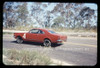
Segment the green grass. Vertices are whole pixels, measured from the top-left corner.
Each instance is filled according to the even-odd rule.
[[[44,54],[34,51],[21,50],[11,49],[3,49],[3,55],[4,55],[8,58],[3,58],[3,63],[6,65],[48,65],[53,63],[50,59],[49,57]]]

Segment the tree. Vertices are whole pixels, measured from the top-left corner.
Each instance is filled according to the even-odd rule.
[[[94,10],[88,7],[84,6],[84,3],[57,3],[53,4],[55,8],[51,8],[53,9],[51,10],[47,9],[49,8],[51,9],[50,6],[53,3],[48,3],[34,2],[30,3],[30,4],[26,2],[5,2],[3,8],[3,26],[7,28],[12,28],[16,26],[25,26],[36,25],[36,26],[44,28],[47,27],[51,28],[51,26],[54,27],[60,27],[69,28],[73,29],[78,28],[90,29],[95,27],[97,22],[96,19],[97,21],[97,15],[95,14],[96,10]],[[30,6],[29,8],[26,6]]]
[[[18,15],[17,10],[18,12],[19,5],[22,3],[17,2],[19,3],[15,2],[5,2],[3,6],[3,26],[6,28],[12,28],[16,26],[17,26],[19,18]],[[16,5],[15,6],[15,4],[16,4]]]
[[[37,2],[33,3],[33,5],[31,7],[31,16],[33,16],[33,19],[37,21],[35,22],[43,27],[44,24],[43,23],[41,20],[41,17],[40,17],[43,11],[43,9],[41,7],[42,3],[41,5],[41,2]]]
[[[51,16],[51,12],[49,11],[48,10],[45,16],[44,15],[45,20],[44,23],[45,27],[47,27],[51,28],[51,21],[53,18],[53,16]]]
[[[79,13],[79,12],[81,9],[83,4],[81,3],[58,3],[54,8],[52,11],[53,14],[54,12],[56,16],[57,13],[61,13],[59,14],[65,18],[65,23],[63,23],[64,25],[64,27],[71,28],[75,29],[74,28],[76,27],[77,21],[77,17]]]
[[[21,5],[20,5],[17,11],[18,15],[18,19],[20,23],[20,25],[26,25],[27,24],[27,20],[28,14],[29,13],[27,8],[27,4],[28,3],[24,2],[20,4],[23,4]]]
[[[66,13],[67,12],[66,16],[66,20],[67,24],[66,22],[68,28],[76,29],[74,28],[79,27],[80,27],[80,23],[78,22],[78,18],[77,17],[79,13],[79,12],[82,8],[82,5],[84,4],[80,3],[68,3],[66,6],[66,11],[67,9]]]
[[[3,26],[7,27],[5,28],[12,27],[14,26],[13,18],[14,14],[13,6],[12,8],[13,2],[5,2],[3,8],[4,15],[3,13],[4,20],[2,21],[4,21],[4,25]],[[12,13],[13,13],[13,14],[12,15]]]
[[[63,27],[63,25],[65,22],[65,18],[64,18],[60,16],[54,19],[54,23],[53,23],[52,27],[56,27],[54,28],[59,27]]]
[[[81,24],[84,24],[84,20],[85,20],[89,21],[85,24],[86,29],[90,29],[91,28],[91,24],[93,24],[89,22],[91,22],[91,19],[94,14],[94,10],[89,8],[90,7],[85,7],[80,11],[79,16],[81,21],[82,20],[83,23]]]

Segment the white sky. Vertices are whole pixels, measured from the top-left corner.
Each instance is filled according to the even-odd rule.
[[[90,7],[92,9],[97,10],[98,9],[98,5],[95,3],[84,3],[84,6]],[[51,11],[57,3],[53,3],[53,2],[46,8],[44,9],[49,10]],[[29,10],[32,4],[32,3],[36,3],[34,2],[28,2],[28,8]],[[44,4],[48,4],[48,2],[41,2]]]
[[[87,3],[83,4],[91,8],[92,9],[97,10],[98,8],[97,4],[95,3]]]

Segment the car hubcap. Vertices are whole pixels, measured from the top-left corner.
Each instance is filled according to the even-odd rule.
[[[49,47],[47,46],[51,46],[51,42],[50,41],[46,39],[45,41],[44,39],[44,46]]]
[[[20,43],[24,42],[23,41],[22,39],[18,38],[17,37],[17,42]]]

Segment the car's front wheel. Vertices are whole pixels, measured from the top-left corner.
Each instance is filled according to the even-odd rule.
[[[23,43],[23,39],[21,37],[17,37],[16,41],[18,42],[16,43]]]
[[[47,47],[51,46],[51,41],[49,39],[45,39],[43,43],[44,46]]]

